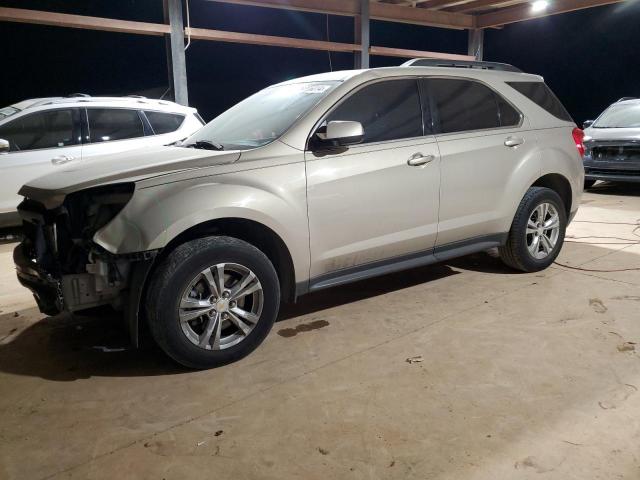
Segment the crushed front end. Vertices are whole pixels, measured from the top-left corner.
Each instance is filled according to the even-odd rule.
[[[112,220],[127,204],[133,195],[135,187],[134,183],[122,183],[86,189],[66,195],[60,205],[48,207],[42,202],[27,198],[17,208],[23,221],[24,239],[13,251],[19,282],[33,292],[40,311],[48,315],[54,315],[64,311],[75,312],[108,304],[118,310],[125,310],[127,301],[131,298],[132,278],[136,277],[134,270],[146,270],[156,252],[148,252],[125,255],[115,255],[105,250],[93,241],[94,234]]]

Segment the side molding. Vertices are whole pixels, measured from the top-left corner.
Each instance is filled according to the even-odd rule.
[[[311,279],[308,288],[303,284],[297,285],[297,296],[312,292],[365,279],[440,262],[482,251],[505,244],[508,236],[508,232],[474,238],[437,247],[432,249],[370,263],[336,271]]]

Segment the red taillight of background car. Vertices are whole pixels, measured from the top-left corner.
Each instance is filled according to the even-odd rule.
[[[585,153],[584,137],[585,137],[584,131],[581,129],[577,127],[573,129],[572,134],[576,147],[581,156],[584,157]]]

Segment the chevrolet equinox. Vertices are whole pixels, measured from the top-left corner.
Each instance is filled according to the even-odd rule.
[[[27,184],[20,190],[24,240],[13,252],[20,282],[33,291],[41,312],[51,315],[109,305],[123,313],[134,345],[138,344],[139,323],[145,320],[155,341],[176,361],[191,368],[209,368],[234,361],[252,352],[266,337],[276,319],[281,301],[292,301],[306,293],[497,247],[504,264],[528,273],[548,268],[560,253],[567,225],[578,209],[584,185],[583,134],[540,76],[526,74],[509,65],[482,63],[449,64],[417,58],[400,67],[326,73],[289,81],[266,88],[229,109],[177,146],[150,147],[143,151],[107,155],[86,164],[71,164]]]

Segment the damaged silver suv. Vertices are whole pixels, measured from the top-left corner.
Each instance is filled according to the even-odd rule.
[[[526,74],[508,65],[482,63],[441,65],[435,61],[415,60],[400,67],[328,73],[285,82],[262,90],[225,112],[180,145],[106,156],[87,165],[72,165],[28,184],[20,192],[25,198],[19,208],[26,237],[13,253],[20,282],[34,293],[41,312],[51,315],[109,304],[124,313],[134,345],[138,343],[139,322],[145,321],[160,347],[176,361],[191,368],[207,368],[234,361],[250,353],[264,340],[276,319],[281,301],[292,301],[305,293],[497,247],[506,265],[525,272],[543,270],[555,260],[563,244],[565,228],[579,206],[584,181],[582,133],[540,77]]]

